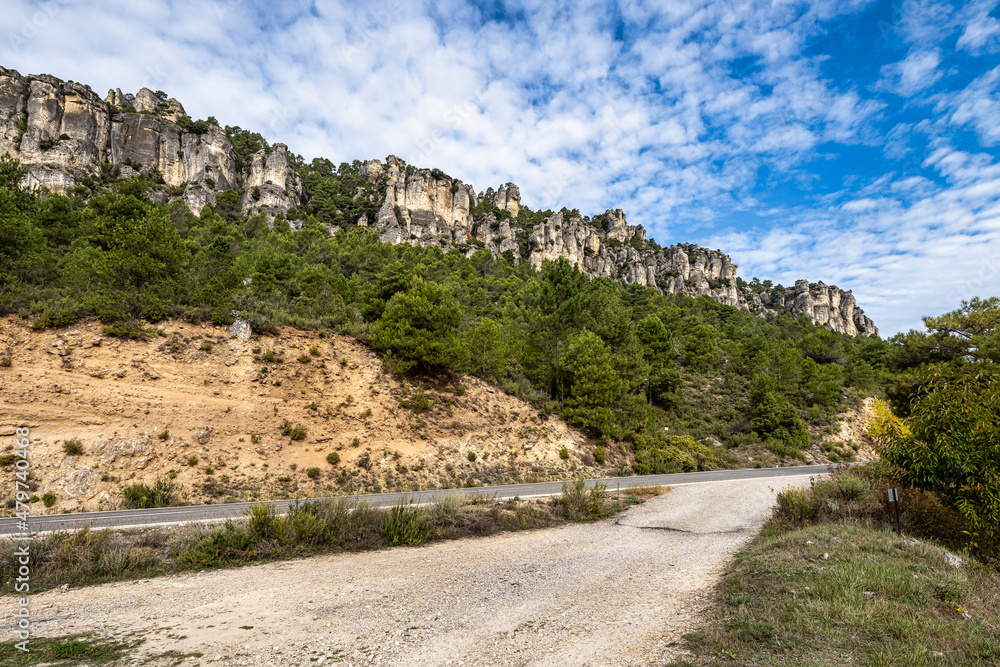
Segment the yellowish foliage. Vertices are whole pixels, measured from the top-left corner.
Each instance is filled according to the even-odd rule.
[[[876,443],[881,444],[885,443],[887,439],[892,436],[896,437],[909,438],[911,434],[910,430],[905,421],[893,414],[887,401],[875,399],[871,407],[874,416],[865,424],[864,433]]]

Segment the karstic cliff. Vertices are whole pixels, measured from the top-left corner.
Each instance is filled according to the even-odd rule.
[[[664,248],[647,238],[644,227],[628,224],[623,210],[609,210],[592,218],[563,210],[540,220],[523,216],[519,188],[510,182],[484,193],[435,169],[417,169],[390,155],[384,162],[372,159],[360,165],[360,175],[372,184],[385,184],[374,220],[363,215],[355,224],[372,228],[384,242],[434,245],[471,254],[482,248],[538,268],[546,260],[565,258],[591,276],[604,276],[627,283],[655,287],[664,292],[709,297],[726,304],[760,313],[788,311],[803,315],[818,324],[849,335],[878,335],[878,329],[856,304],[855,296],[834,286],[800,280],[790,289],[764,290],[737,279],[737,265],[723,252],[685,243]],[[114,89],[103,99],[85,85],[45,75],[23,75],[0,66],[0,155],[8,153],[28,169],[24,185],[65,193],[94,178],[110,173],[127,176],[139,173],[150,175],[166,186],[157,196],[182,200],[196,213],[226,190],[236,190],[245,214],[263,213],[270,221],[294,208],[308,210],[309,196],[286,145],[274,144],[241,161],[224,128],[202,121],[192,124],[180,102],[145,88],[133,96]],[[288,220],[294,230],[301,226],[301,219]]]

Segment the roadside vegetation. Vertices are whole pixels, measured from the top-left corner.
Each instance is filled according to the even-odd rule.
[[[694,657],[673,662],[674,666],[717,664],[812,665],[1000,665],[1000,430],[996,367],[1000,359],[1000,299],[963,302],[961,309],[937,318],[926,318],[927,333],[913,331],[897,338],[899,366],[886,401],[875,404],[876,418],[868,427],[882,460],[838,472],[806,489],[780,493],[774,515],[759,537],[740,553],[719,587],[716,616],[705,628],[684,638]],[[895,510],[888,501],[888,488],[900,488],[900,534],[895,533]]]
[[[6,667],[27,667],[35,665],[45,665],[55,667],[63,665],[104,665],[129,657],[142,640],[127,640],[97,637],[91,634],[80,634],[56,638],[31,637],[29,645],[31,651],[25,652],[15,649],[15,642],[0,643],[0,655],[4,656],[2,664]]]
[[[36,591],[68,584],[75,586],[302,557],[328,553],[363,551],[549,527],[604,518],[666,490],[658,487],[631,489],[620,498],[612,498],[601,485],[589,489],[582,479],[564,484],[562,495],[545,500],[505,501],[467,497],[456,492],[427,507],[402,503],[391,508],[376,508],[348,497],[296,503],[286,515],[279,515],[272,504],[253,504],[245,519],[221,524],[178,529],[171,531],[158,529],[133,531],[93,530],[53,533],[33,540],[32,590]],[[5,595],[13,592],[15,542],[0,539],[0,578]]]

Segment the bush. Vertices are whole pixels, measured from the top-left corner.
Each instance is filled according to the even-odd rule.
[[[561,507],[566,518],[571,520],[596,519],[606,516],[607,512],[607,497],[605,485],[596,484],[588,490],[584,478],[581,476],[572,483],[563,483],[561,497],[554,499],[555,503]]]
[[[475,462],[477,458],[477,456],[475,452],[471,451],[469,451],[467,455],[467,459],[471,462]]]
[[[562,447],[559,451],[559,455],[560,459],[566,460],[569,459],[570,455],[568,448],[564,447]]]
[[[407,408],[419,415],[423,412],[432,408],[433,404],[423,391],[417,391],[409,400],[399,399],[399,407]]]
[[[301,354],[298,358],[299,362],[304,364],[306,363],[310,363],[311,359],[307,354]]]
[[[158,434],[158,438],[162,441],[168,440],[170,436],[169,431],[170,430],[164,429],[163,431]]]
[[[316,346],[311,346],[309,349],[309,354],[316,357],[320,356],[320,351],[318,347]]]
[[[815,519],[823,501],[817,494],[813,494],[811,490],[795,489],[789,489],[777,495],[777,504],[774,510],[775,515],[789,521],[794,525],[803,525],[811,522]]]
[[[306,436],[306,432],[305,428],[301,425],[295,425],[290,431],[289,435],[292,440],[299,441],[304,440]]]
[[[339,453],[335,452],[331,452],[327,454],[326,459],[327,463],[334,466],[338,465],[340,461],[340,457]]]
[[[187,465],[190,467],[195,467],[198,463],[198,457],[196,456],[190,456],[187,461]]]
[[[982,551],[1000,559],[1000,429],[996,417],[1000,412],[1000,394],[996,389],[1000,380],[1000,374],[989,367],[971,365],[967,367],[943,367],[927,369],[924,383],[918,387],[910,403],[909,434],[898,428],[887,428],[879,443],[882,457],[897,469],[896,477],[904,484],[936,493],[945,505],[959,511],[968,522]]]
[[[308,468],[306,473],[308,478],[314,479],[319,477],[320,473],[320,470],[317,466]]]
[[[607,449],[603,446],[598,446],[594,452],[594,458],[597,463],[603,465],[607,460]]]
[[[212,342],[207,340],[203,340],[199,347],[199,349],[208,353],[212,352],[213,346]]]
[[[66,440],[63,444],[63,450],[66,455],[73,456],[78,456],[83,454],[84,450],[83,445],[80,439],[74,438],[75,439]]]
[[[12,366],[12,357],[8,354],[6,355],[0,356],[0,367],[8,368]]]
[[[122,505],[124,509],[143,509],[175,506],[179,501],[177,494],[179,488],[173,483],[159,478],[152,487],[142,483],[136,483],[126,486],[123,491],[123,501]]]
[[[42,501],[45,507],[49,508],[53,507],[56,501],[56,497],[54,493],[50,492],[46,492],[42,497]]]
[[[391,509],[390,513],[382,527],[381,534],[390,545],[403,544],[412,546],[420,544],[431,538],[433,531],[427,520],[424,510],[400,502]]]

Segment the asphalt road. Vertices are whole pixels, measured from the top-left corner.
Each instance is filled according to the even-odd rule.
[[[220,521],[240,518],[253,503],[220,504],[134,510],[126,510],[33,516],[28,519],[28,529],[33,532],[44,532],[81,529],[88,526],[95,529],[139,527]],[[678,485],[744,479],[776,478],[812,474],[823,474],[829,471],[829,465],[815,465],[779,468],[759,468],[623,477],[587,480],[588,488],[597,483],[605,484],[609,493],[638,486]],[[361,495],[357,499],[376,507],[390,507],[402,501],[418,504],[429,504],[446,495],[458,492],[464,495],[501,499],[517,497],[527,498],[557,495],[561,493],[564,481],[525,484],[489,486],[455,489]],[[0,536],[20,533],[16,517],[0,517]],[[297,500],[265,501],[277,507],[281,513]]]

